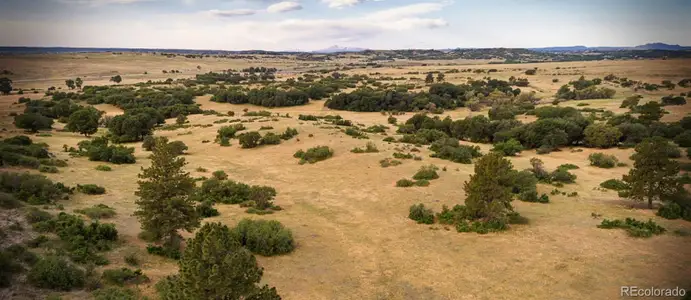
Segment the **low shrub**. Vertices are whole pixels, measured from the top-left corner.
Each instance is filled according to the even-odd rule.
[[[273,220],[257,220],[243,219],[232,230],[233,234],[240,244],[246,247],[251,252],[265,256],[271,256],[284,254],[292,252],[295,247],[295,243],[291,231],[283,226],[280,222]]]
[[[580,168],[576,165],[572,164],[563,164],[559,166],[556,168],[560,169],[571,170],[578,169]]]
[[[538,194],[535,190],[531,190],[529,191],[525,191],[519,194],[518,199],[522,201],[528,202],[543,203],[549,203],[549,198],[550,197],[545,194],[538,196]]]
[[[412,205],[409,210],[409,219],[416,221],[419,224],[434,224],[434,214],[432,210],[425,208],[424,204],[421,203],[416,205]]]
[[[116,215],[115,209],[104,204],[98,204],[88,208],[74,210],[74,212],[82,214],[87,216],[92,219],[110,218]]]
[[[228,178],[228,176],[226,172],[222,170],[217,170],[212,173],[213,178],[220,180],[224,180]]]
[[[30,284],[36,287],[64,291],[69,291],[75,288],[80,288],[84,285],[85,279],[85,275],[84,271],[69,263],[63,258],[52,256],[48,256],[39,260],[31,269],[28,274],[27,279]]]
[[[401,179],[396,182],[396,187],[411,187],[415,185],[415,182],[409,179]]]
[[[179,260],[181,256],[180,250],[178,249],[165,248],[161,246],[149,245],[147,247],[147,253],[154,255],[170,258],[172,259]]]
[[[17,199],[25,201],[30,204],[35,205],[46,204],[51,203],[61,198],[65,198],[66,194],[72,193],[72,189],[67,187],[61,183],[54,183],[49,179],[42,175],[25,173],[0,172],[0,192],[11,194]]]
[[[112,168],[110,166],[104,165],[98,165],[95,169],[99,171],[112,171]]]
[[[506,156],[514,156],[519,153],[524,149],[522,145],[517,140],[513,139],[510,139],[507,141],[494,144],[492,151],[499,152]]]
[[[611,155],[607,155],[599,152],[597,153],[590,154],[588,158],[591,166],[594,166],[602,168],[612,168],[616,166],[618,162],[618,160],[615,156]]]
[[[20,201],[16,199],[14,195],[2,192],[0,192],[0,208],[7,209],[12,209],[20,207],[22,205]]]
[[[68,165],[66,161],[65,160],[49,158],[41,158],[43,159],[39,159],[39,161],[41,165],[59,167],[67,167]]]
[[[550,181],[554,183],[561,183],[563,184],[574,183],[577,177],[576,175],[572,174],[565,169],[557,169],[550,174]]]
[[[431,185],[429,181],[425,179],[422,179],[420,180],[415,181],[415,186],[424,187]]]
[[[181,141],[174,141],[169,143],[168,142],[167,147],[172,150],[171,151],[173,155],[180,155],[184,154],[184,152],[188,150],[188,146]]]
[[[94,195],[98,195],[105,194],[106,191],[105,188],[94,184],[90,184],[80,185],[78,183],[77,187],[77,191],[78,191],[85,194]]]
[[[118,286],[122,286],[132,284],[141,284],[149,281],[149,279],[140,269],[134,270],[127,268],[121,268],[117,269],[112,269],[104,270],[102,274],[102,278],[106,283],[113,284]]]
[[[300,158],[300,164],[308,163],[312,164],[321,161],[325,160],[333,156],[333,150],[327,146],[316,146],[318,147],[309,148],[306,152],[302,150],[297,151],[294,155],[295,158]]]
[[[361,148],[357,148],[357,147],[351,150],[351,152],[356,153],[375,153],[379,152],[379,151],[374,143],[370,142],[369,142],[365,145],[367,146],[363,149]]]
[[[423,166],[414,174],[413,179],[418,180],[429,180],[438,179],[439,177],[438,173],[436,171],[440,169],[437,166],[433,165],[429,165],[427,166]]]
[[[292,128],[288,127],[285,132],[280,135],[280,138],[284,140],[289,140],[298,135],[298,133],[297,129]]]
[[[101,224],[97,222],[86,224],[79,216],[67,214],[62,212],[56,218],[36,223],[34,225],[35,230],[43,232],[55,232],[65,244],[65,248],[69,253],[72,260],[79,263],[93,262],[99,265],[103,265],[109,262],[95,252],[110,250],[112,242],[116,241],[118,237],[118,233],[113,224]]]
[[[387,159],[380,160],[380,166],[384,168],[391,166],[396,166],[402,164],[402,162],[401,161],[389,158],[385,158]]]
[[[203,218],[212,217],[220,215],[220,213],[213,206],[213,202],[208,200],[200,203],[196,208],[198,214]]]
[[[654,235],[659,235],[664,233],[666,229],[658,225],[654,221],[650,220],[646,222],[638,221],[632,218],[627,218],[623,221],[619,219],[612,220],[604,219],[601,224],[597,226],[598,228],[609,229],[618,228],[625,229],[630,236],[637,237],[650,237]]]
[[[281,143],[281,137],[278,135],[277,135],[274,133],[269,132],[262,137],[260,143],[263,145],[277,145]]]
[[[240,144],[242,148],[254,148],[260,145],[261,139],[262,139],[261,135],[257,132],[254,131],[250,132],[244,133],[238,136],[238,139]]]
[[[124,258],[125,263],[126,263],[131,266],[139,266],[140,264],[139,259],[136,253],[129,253],[125,255]]]
[[[135,300],[140,299],[137,293],[133,290],[128,288],[118,287],[107,287],[102,289],[98,289],[92,292],[93,300]]]
[[[601,183],[600,182],[600,187],[607,189],[610,189],[618,191],[628,190],[629,188],[628,184],[621,180],[615,179],[609,179],[605,181]]]
[[[60,171],[56,168],[58,167],[52,166],[40,165],[38,170],[42,173],[57,173]]]

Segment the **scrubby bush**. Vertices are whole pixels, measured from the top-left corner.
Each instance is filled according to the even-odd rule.
[[[85,194],[94,195],[98,195],[105,194],[106,191],[105,188],[94,184],[89,184],[81,185],[77,184],[77,190]]]
[[[675,143],[682,147],[691,147],[691,130],[686,130],[680,134],[675,137],[674,140]]]
[[[38,170],[42,173],[57,173],[60,171],[54,166],[40,165]]]
[[[618,228],[625,229],[630,236],[637,237],[650,237],[654,235],[659,235],[664,233],[666,229],[658,225],[654,221],[650,220],[646,222],[638,221],[632,218],[627,218],[623,221],[618,219],[612,220],[604,219],[601,224],[597,226],[598,228],[609,229]]]
[[[112,171],[112,168],[110,166],[104,165],[98,165],[95,169],[99,171]]]
[[[413,179],[418,180],[431,180],[439,178],[439,176],[437,172],[436,171],[440,169],[437,166],[433,165],[429,165],[427,166],[423,166],[414,174]]]
[[[213,202],[208,200],[200,203],[196,208],[197,213],[203,218],[213,217],[221,214],[213,207]]]
[[[92,297],[93,295],[94,300],[135,300],[140,299],[138,295],[134,290],[126,288],[118,287],[105,287],[107,288],[98,289],[92,292]]]
[[[140,269],[134,270],[127,268],[121,268],[117,269],[112,269],[104,270],[102,274],[102,278],[106,283],[113,284],[118,286],[122,286],[132,284],[138,285],[149,281],[149,279]]]
[[[522,151],[523,149],[522,145],[517,140],[513,139],[510,139],[507,141],[494,144],[492,151],[494,151],[502,153],[506,156],[514,156]]]
[[[178,249],[167,247],[148,245],[147,248],[147,253],[154,255],[170,258],[176,260],[180,259],[181,255],[180,250]]]
[[[14,118],[14,123],[18,128],[25,129],[29,131],[34,133],[40,130],[50,130],[53,123],[53,119],[44,116],[40,114],[32,113],[25,113],[20,115],[16,115]]]
[[[620,191],[629,189],[629,185],[624,182],[620,180],[616,179],[610,179],[600,183],[600,187],[607,189],[611,189],[613,190]]]
[[[102,265],[109,262],[95,252],[110,250],[112,242],[116,241],[118,237],[118,233],[113,224],[101,224],[97,222],[86,224],[79,216],[63,213],[58,214],[56,218],[40,222],[34,224],[34,228],[39,231],[52,232],[56,233],[66,244],[66,249],[69,253],[72,260],[79,263],[92,262]]]
[[[397,119],[395,117],[391,116],[390,115],[387,119],[388,124],[395,125],[396,125],[397,121]]]
[[[397,187],[411,187],[415,185],[415,182],[409,179],[401,179],[397,181],[396,184]]]
[[[295,247],[295,243],[291,231],[283,226],[280,222],[273,220],[269,221],[265,220],[257,220],[243,219],[232,230],[233,235],[238,242],[252,252],[258,254],[265,256],[271,256],[284,254],[292,252]]]
[[[184,154],[185,151],[188,150],[188,146],[183,143],[185,142],[179,141],[175,141],[168,143],[166,146],[170,148],[173,155],[180,155]]]
[[[391,166],[396,166],[402,164],[402,162],[401,161],[389,158],[385,158],[387,159],[380,160],[380,163],[381,167],[385,168]]]
[[[294,137],[298,135],[298,130],[290,127],[288,127],[285,132],[280,135],[280,138],[284,140],[289,140]]]
[[[603,153],[597,152],[599,153],[594,153],[590,154],[588,158],[591,166],[594,166],[602,168],[612,168],[616,166],[618,162],[618,160],[615,156],[611,155],[607,155]]]
[[[245,130],[245,128],[243,124],[233,124],[235,125],[221,127],[217,132],[216,140],[219,141],[226,139],[234,138],[237,132],[244,130]]]
[[[564,169],[569,170],[578,169],[580,168],[576,165],[572,164],[563,164],[559,166],[558,165],[558,169]]]
[[[116,212],[115,212],[114,208],[108,206],[104,204],[98,204],[91,207],[82,209],[78,209],[73,212],[82,214],[87,216],[92,219],[110,218],[115,216]]]
[[[252,132],[243,133],[238,136],[239,142],[240,143],[242,148],[253,148],[258,147],[262,138],[260,134],[256,131],[252,131]]]
[[[356,153],[375,153],[379,152],[379,151],[374,143],[370,142],[369,142],[365,145],[367,146],[363,149],[361,148],[357,148],[357,147],[351,150],[351,152]]]
[[[361,139],[369,139],[369,138],[366,133],[362,132],[355,127],[348,127],[343,131],[345,134],[350,136],[354,138]]]
[[[311,164],[321,161],[325,160],[333,156],[333,150],[327,146],[318,146],[316,147],[310,148],[306,151],[301,150],[297,151],[294,155],[295,158],[300,158],[300,164],[303,164],[307,162]]]
[[[47,256],[36,263],[31,269],[28,274],[27,279],[30,284],[36,287],[56,290],[69,291],[74,288],[80,288],[84,285],[85,279],[85,275],[84,271],[69,263],[63,258],[52,256]]]
[[[134,154],[134,148],[129,148],[122,146],[109,145],[109,140],[103,137],[100,137],[90,140],[78,142],[79,149],[76,153],[83,156],[88,156],[89,160],[94,161],[100,161],[109,162],[117,164],[122,164],[135,163],[136,161]]]
[[[572,174],[565,169],[557,169],[551,173],[550,176],[550,180],[551,182],[562,183],[574,183],[577,176],[573,174]]]
[[[21,207],[22,203],[18,200],[11,194],[0,192],[0,208],[8,209],[12,209],[16,208]]]
[[[218,180],[224,180],[228,178],[228,176],[226,172],[222,170],[217,170],[212,173],[213,178],[217,179]]]
[[[621,131],[616,127],[603,123],[598,123],[596,124],[592,124],[586,127],[584,131],[583,130],[585,144],[591,147],[604,148],[608,148],[616,146],[619,142],[622,135]]]
[[[412,205],[409,210],[409,219],[416,221],[419,224],[434,224],[434,214],[432,210],[425,208],[424,204],[420,203],[416,205]]]
[[[263,145],[277,145],[281,143],[281,137],[278,135],[277,135],[274,133],[269,132],[262,137],[260,143]]]
[[[65,194],[69,193],[73,190],[65,186],[61,183],[54,183],[49,179],[42,175],[26,173],[22,173],[0,172],[0,191],[11,194],[16,198],[33,205],[43,204],[47,204],[59,199],[63,198]]]

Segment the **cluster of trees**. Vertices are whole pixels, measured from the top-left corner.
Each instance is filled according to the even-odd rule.
[[[14,136],[0,141],[0,166],[17,166],[36,169],[43,172],[58,173],[57,167],[63,167],[67,166],[66,161],[52,158],[50,158],[51,155],[48,151],[48,145],[44,143],[34,143],[28,136]]]
[[[78,143],[78,148],[70,151],[81,156],[87,156],[92,161],[97,161],[110,162],[116,164],[131,164],[136,162],[134,155],[134,148],[121,146],[122,145],[111,145],[107,137],[98,137],[91,140],[82,141]]]
[[[99,104],[104,103],[116,106],[126,111],[133,109],[137,109],[152,108],[156,110],[165,118],[174,118],[181,114],[185,115],[198,114],[203,112],[194,101],[194,97],[203,94],[203,91],[199,91],[192,88],[182,88],[178,87],[165,89],[161,88],[156,89],[142,88],[136,90],[133,88],[122,88],[103,86],[84,86],[82,94],[72,96],[78,100],[82,100],[89,104]],[[54,101],[56,95],[53,95]]]
[[[76,88],[81,89],[83,84],[83,80],[79,77],[75,78],[77,79],[69,79],[65,80],[65,83],[67,87],[71,90]]]
[[[0,175],[0,191],[3,197],[10,197],[16,200],[23,201],[32,205],[40,205],[53,203],[64,198],[74,190],[59,182],[54,182],[42,175],[25,173],[2,172]],[[3,199],[5,203],[10,203],[15,201]]]
[[[271,81],[275,79],[275,72],[278,70],[274,68],[256,67],[250,67],[241,71],[248,74],[243,74],[239,73],[234,70],[225,70],[221,73],[211,72],[196,75],[195,82],[201,84],[215,84],[221,82],[228,84],[239,84],[246,81],[250,82]]]
[[[246,92],[246,93],[239,89],[221,90],[215,93],[211,100],[215,102],[238,104],[245,104],[247,103],[260,106],[269,107],[277,107],[303,105],[308,103],[310,98],[309,94],[299,89],[291,89],[286,91],[273,87],[264,87],[259,89],[252,89]]]
[[[599,78],[595,78],[591,80],[587,80],[582,75],[577,81],[570,81],[567,85],[563,85],[557,92],[555,96],[557,99],[574,100],[597,99],[601,99],[612,98],[616,92],[615,90],[604,87],[597,87],[603,80]],[[572,86],[573,90],[569,87]]]

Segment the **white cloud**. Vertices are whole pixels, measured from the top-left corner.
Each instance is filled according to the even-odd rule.
[[[367,0],[320,0],[324,3],[328,4],[329,7],[334,8],[340,8],[352,6],[365,2]],[[376,1],[383,1],[381,0],[373,0]]]
[[[271,5],[267,8],[267,12],[272,13],[280,13],[292,11],[296,10],[300,10],[303,8],[301,4],[296,2],[288,1],[283,1],[285,2],[281,2]]]
[[[394,20],[426,14],[437,11],[441,10],[447,4],[441,3],[418,3],[405,6],[387,9],[369,14],[367,17],[373,19],[379,19]]]
[[[209,10],[208,13],[214,16],[221,17],[230,17],[245,16],[257,14],[255,10],[245,9],[222,10],[217,10],[215,9],[213,10]]]
[[[70,4],[85,5],[98,6],[102,5],[115,4],[129,4],[141,2],[156,1],[154,0],[56,0],[59,2]]]

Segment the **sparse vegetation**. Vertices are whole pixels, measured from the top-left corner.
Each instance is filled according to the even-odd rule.
[[[327,146],[318,146],[316,147],[310,148],[306,151],[300,150],[295,153],[294,157],[300,159],[300,164],[308,163],[312,164],[321,161],[325,160],[333,156],[333,150]]]

